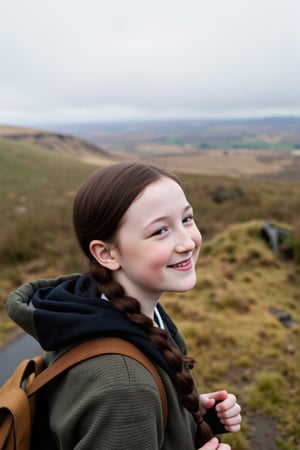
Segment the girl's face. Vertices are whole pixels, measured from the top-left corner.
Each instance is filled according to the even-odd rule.
[[[179,292],[186,291],[194,287],[196,280],[195,267],[202,240],[201,234],[194,222],[192,209],[187,200],[181,187],[172,179],[164,177],[147,186],[140,196],[133,202],[124,215],[121,226],[116,237],[116,244],[114,251],[119,264],[119,269],[113,272],[113,276],[124,288],[127,294],[138,299],[142,305],[148,301],[157,302],[163,291],[175,291]]]

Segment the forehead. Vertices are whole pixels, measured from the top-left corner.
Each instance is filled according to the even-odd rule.
[[[188,203],[184,193],[180,185],[175,181],[170,178],[164,177],[148,185],[129,207],[125,215],[128,218],[140,213],[149,219],[149,220],[154,219],[158,216],[164,216],[169,213],[172,213],[186,207]]]

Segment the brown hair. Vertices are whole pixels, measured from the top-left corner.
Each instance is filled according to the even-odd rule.
[[[210,427],[203,421],[200,410],[199,398],[194,388],[194,383],[190,374],[185,368],[186,363],[193,362],[192,358],[184,355],[174,347],[165,330],[153,326],[152,320],[141,312],[140,304],[137,299],[127,296],[122,286],[114,280],[110,271],[99,264],[90,253],[89,245],[92,240],[97,239],[108,242],[113,240],[121,225],[123,216],[131,204],[143,191],[147,186],[163,177],[168,177],[180,184],[175,175],[161,168],[145,164],[135,163],[118,163],[101,169],[93,173],[80,187],[74,202],[73,215],[73,221],[76,234],[83,251],[90,261],[90,274],[97,284],[100,291],[105,294],[115,308],[128,316],[129,319],[145,329],[150,339],[162,352],[168,364],[174,373],[174,379],[179,398],[184,407],[191,412],[198,426],[197,435],[195,445],[197,449],[213,436]]]

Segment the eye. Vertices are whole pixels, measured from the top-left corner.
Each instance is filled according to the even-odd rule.
[[[191,214],[187,215],[185,218],[184,216],[183,223],[191,223],[193,220],[193,216],[194,215]]]
[[[152,232],[151,237],[154,236],[161,236],[168,232],[168,228],[167,227],[163,227],[157,230],[153,233]]]

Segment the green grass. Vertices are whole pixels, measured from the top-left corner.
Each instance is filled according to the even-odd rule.
[[[251,450],[251,429],[246,418],[261,414],[275,421],[281,448],[294,449],[300,446],[299,396],[300,376],[298,367],[300,347],[300,322],[299,301],[300,270],[298,263],[275,256],[259,234],[264,220],[271,220],[296,230],[294,241],[299,253],[299,183],[282,182],[187,175],[183,175],[187,196],[194,208],[196,220],[203,234],[204,240],[197,269],[198,281],[196,288],[187,294],[166,294],[163,299],[164,304],[186,337],[190,351],[197,361],[194,371],[202,391],[225,388],[237,394],[243,406],[245,418],[242,432],[225,438],[235,450]],[[72,202],[79,184],[95,168],[42,149],[0,140],[0,169],[1,191],[0,214],[0,340],[4,340],[13,330],[13,325],[4,312],[4,304],[8,292],[23,282],[41,277],[51,277],[63,273],[82,270],[85,264],[74,238],[71,221]],[[270,305],[289,313],[295,321],[293,328],[285,328],[268,310]]]

